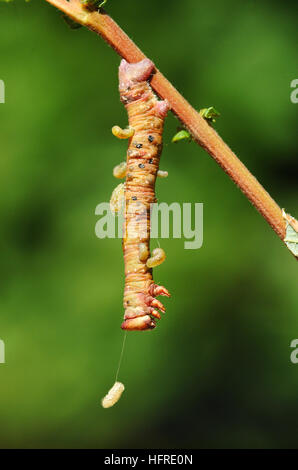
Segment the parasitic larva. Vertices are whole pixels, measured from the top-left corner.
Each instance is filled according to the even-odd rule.
[[[121,162],[121,163],[114,167],[113,172],[113,176],[119,179],[121,179],[125,178],[126,174],[126,171],[127,165],[125,161]]]
[[[166,258],[165,252],[163,249],[159,248],[155,248],[152,253],[152,255],[147,261],[147,267],[152,268],[158,266],[164,262]]]
[[[168,172],[166,171],[158,170],[157,176],[163,178],[169,177],[168,176]]]
[[[114,190],[112,193],[110,201],[110,207],[111,211],[115,214],[121,211],[122,208],[124,204],[125,194],[125,183],[120,183]]]
[[[166,259],[163,250],[159,251],[154,250],[150,259],[150,213],[151,205],[156,202],[155,189],[156,176],[167,177],[167,172],[159,171],[159,163],[162,147],[162,138],[164,121],[169,107],[167,101],[160,101],[153,92],[148,81],[154,69],[153,63],[148,58],[137,63],[131,64],[122,59],[119,69],[119,88],[121,101],[125,106],[128,113],[129,125],[127,132],[115,126],[112,133],[121,138],[130,137],[126,165],[121,164],[114,168],[113,175],[120,178],[126,176],[125,187],[115,189],[112,196],[111,207],[120,208],[118,199],[124,197],[125,201],[124,227],[123,234],[123,248],[125,271],[125,284],[123,304],[125,309],[124,320],[121,329],[138,331],[151,330],[156,326],[156,322],[161,316],[158,310],[165,312],[164,306],[156,297],[160,295],[171,296],[166,288],[155,284],[153,280],[151,267],[156,266]]]
[[[113,135],[118,138],[121,139],[127,139],[133,137],[135,130],[131,127],[126,128],[128,129],[123,129],[116,125],[117,126],[113,126],[112,131]]]
[[[116,382],[113,386],[102,400],[102,404],[103,408],[109,408],[113,406],[118,402],[121,397],[122,394],[125,389],[124,384],[120,382]]]
[[[148,247],[146,243],[140,243],[139,246],[139,260],[143,262],[148,260],[147,259],[149,258],[150,254]]]

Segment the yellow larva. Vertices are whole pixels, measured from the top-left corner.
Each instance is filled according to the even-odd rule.
[[[120,179],[125,178],[126,174],[126,171],[127,165],[125,161],[123,161],[118,165],[114,167],[113,172],[113,176]]]
[[[125,184],[121,182],[114,190],[111,196],[110,203],[110,208],[113,213],[118,213],[122,208],[124,204],[124,200]]]
[[[164,178],[168,177],[168,172],[166,171],[158,170],[157,175],[159,177]]]
[[[102,404],[103,408],[109,408],[113,406],[118,402],[121,397],[122,394],[125,389],[124,384],[120,382],[116,382],[113,386],[102,400]]]
[[[132,127],[128,127],[127,129],[123,129],[116,125],[117,126],[113,126],[112,131],[113,135],[118,138],[121,139],[126,139],[130,138],[134,135],[135,131]]]
[[[163,263],[166,257],[165,252],[164,250],[160,248],[157,248],[153,250],[152,255],[147,261],[147,263],[146,263],[148,268],[153,268]]]
[[[146,243],[140,243],[139,246],[139,257],[140,261],[146,261],[148,258],[150,254]]]

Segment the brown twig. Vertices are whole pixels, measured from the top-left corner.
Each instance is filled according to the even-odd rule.
[[[283,242],[286,234],[286,223],[283,217],[281,209],[257,180],[248,170],[216,132],[206,121],[183,97],[163,75],[157,69],[151,81],[152,87],[160,97],[167,100],[170,105],[171,109],[193,136],[194,140],[206,150],[232,179],[274,230]],[[83,6],[79,0],[45,0],[53,5],[79,23],[100,35],[123,58],[132,63],[142,60],[145,56],[142,52],[118,25],[114,22],[112,18],[103,11],[90,11]]]

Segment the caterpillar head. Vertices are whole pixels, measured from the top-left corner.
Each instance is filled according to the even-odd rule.
[[[152,61],[146,58],[136,63],[129,63],[124,59],[121,61],[119,69],[119,77],[120,89],[126,89],[131,86],[139,82],[148,80],[154,69],[154,65]]]

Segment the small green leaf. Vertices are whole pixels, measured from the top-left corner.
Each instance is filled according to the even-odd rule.
[[[202,117],[208,121],[213,123],[216,122],[216,118],[220,116],[220,114],[214,107],[210,107],[208,108],[204,108],[200,110],[200,115],[201,113]]]
[[[187,140],[191,139],[191,136],[189,132],[185,130],[180,130],[172,139],[172,143],[175,143],[179,142],[183,140]]]
[[[100,9],[101,8],[106,4],[107,0],[81,0],[81,3],[86,6],[90,8],[96,8]]]
[[[292,253],[297,257],[298,257],[298,234],[297,230],[298,226],[298,222],[292,217],[283,210],[283,216],[286,221],[286,235],[284,241],[287,246]]]

